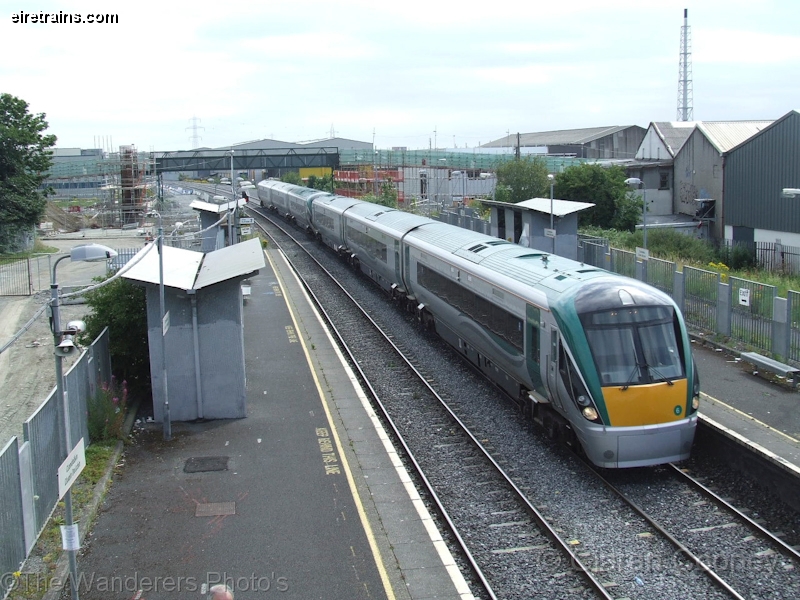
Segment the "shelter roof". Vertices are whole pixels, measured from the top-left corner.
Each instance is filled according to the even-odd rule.
[[[534,198],[513,204],[495,201],[483,201],[483,204],[500,208],[508,208],[521,207],[527,210],[531,210],[549,215],[551,208],[551,198]],[[553,199],[552,204],[553,216],[562,217],[595,206],[595,203],[590,203]]]
[[[245,206],[247,201],[243,198],[238,198],[235,203],[233,200],[219,204],[197,200],[191,201],[190,208],[197,210],[219,214],[233,209],[233,208]]]
[[[184,290],[199,289],[224,281],[248,275],[257,271],[265,266],[265,262],[259,239],[253,239],[208,253],[199,252],[166,246],[162,247],[163,255],[163,280],[165,286]],[[121,277],[131,280],[158,285],[160,281],[159,257],[157,251],[151,251]],[[133,260],[147,248],[134,255]]]

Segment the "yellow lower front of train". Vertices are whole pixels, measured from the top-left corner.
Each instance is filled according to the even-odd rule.
[[[643,467],[689,459],[697,423],[697,411],[687,417],[687,379],[673,381],[673,386],[666,382],[634,386],[623,389],[619,385],[602,388],[609,424],[582,423],[576,429],[576,433],[587,456],[596,466],[607,468],[620,468]]]
[[[660,382],[651,384],[630,386],[631,387],[611,386],[602,388],[603,397],[610,426],[615,427],[642,426],[682,420],[686,418],[687,398],[687,379],[682,379],[669,382]]]

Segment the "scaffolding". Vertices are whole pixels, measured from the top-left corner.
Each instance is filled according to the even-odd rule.
[[[114,153],[92,150],[81,156],[54,162],[43,185],[56,191],[53,199],[83,200],[82,212],[87,213],[92,225],[102,227],[133,227],[141,223],[156,185],[154,162],[149,153],[139,153],[134,145],[119,146],[119,152]],[[95,199],[94,205],[87,206],[85,201]]]

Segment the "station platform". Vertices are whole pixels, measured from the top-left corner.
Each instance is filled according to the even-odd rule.
[[[267,267],[251,279],[244,314],[247,391],[247,419],[172,424],[172,441],[163,441],[162,424],[148,424],[135,445],[126,452],[126,466],[111,488],[79,561],[81,599],[119,599],[204,598],[207,588],[220,582],[231,586],[237,600],[267,597],[307,599],[472,599],[472,594],[389,440],[339,352],[279,250],[268,250]]]
[[[735,351],[704,342],[696,339],[693,348],[701,379],[701,405],[699,410],[701,423],[738,445],[746,446],[789,475],[800,479],[800,392],[789,385],[776,384],[754,374],[754,368],[740,361]]]

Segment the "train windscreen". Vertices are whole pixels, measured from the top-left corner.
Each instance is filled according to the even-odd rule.
[[[654,307],[630,307],[584,314],[582,319],[589,345],[603,386],[619,385],[624,386],[670,381],[684,377],[684,370],[681,347],[678,342],[674,312],[671,307],[658,306]]]

